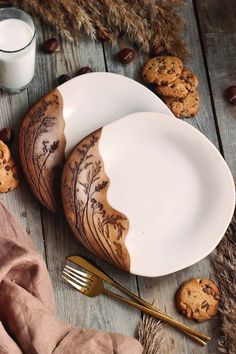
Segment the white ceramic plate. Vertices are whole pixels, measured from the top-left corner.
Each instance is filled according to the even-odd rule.
[[[79,76],[65,83],[57,88],[63,97],[63,117],[65,121],[66,154],[84,137],[93,131],[130,113],[145,111],[149,111],[165,113],[174,118],[174,116],[167,106],[152,92],[144,86],[133,80],[124,76],[112,73],[98,72],[100,73],[91,73]]]
[[[21,125],[19,135],[19,145],[22,168],[33,192],[41,203],[52,212],[57,212],[60,208],[58,193],[61,167],[64,163],[64,156],[68,154],[77,142],[93,131],[125,115],[140,111],[153,111],[167,113],[168,117],[173,117],[173,115],[163,102],[152,92],[144,86],[135,81],[124,76],[110,73],[89,73],[75,78],[63,84],[38,101],[31,109],[25,117]]]
[[[104,170],[110,181],[107,193],[107,199],[111,207],[126,216],[129,221],[129,229],[124,241],[130,258],[130,272],[141,276],[160,276],[177,271],[193,264],[208,255],[217,245],[223,236],[232,218],[235,202],[235,192],[233,179],[227,164],[212,143],[200,132],[188,124],[178,119],[169,119],[164,113],[136,113],[125,117],[103,127],[101,133],[98,144],[98,150],[104,165]],[[93,163],[93,158],[91,154],[87,162]]]

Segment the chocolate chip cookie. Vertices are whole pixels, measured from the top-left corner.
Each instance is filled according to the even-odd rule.
[[[8,147],[0,140],[0,193],[4,193],[9,191],[17,187],[19,183],[19,175],[18,168],[16,165],[15,160],[11,157],[11,153]]]
[[[177,291],[176,296],[176,303],[177,307],[182,314],[189,319],[193,319],[199,322],[209,320],[217,314],[219,303],[219,290],[215,283],[211,280],[205,278],[201,279],[194,279],[184,282]]]
[[[164,101],[176,117],[183,118],[187,118],[195,116],[199,109],[200,101],[198,90],[196,90],[193,92],[188,93],[186,97],[177,99],[177,98],[164,97]]]
[[[183,69],[183,63],[179,58],[172,56],[159,56],[161,57],[156,57],[149,60],[145,65],[143,69],[143,76],[144,80],[148,83],[153,83],[159,85],[164,85],[168,84],[177,79],[180,75]]]
[[[156,87],[156,92],[161,95],[163,96],[175,98],[182,98],[186,97],[189,92],[194,92],[198,86],[199,82],[197,76],[188,69],[184,67],[182,72],[180,76],[175,80],[166,85],[161,85]]]
[[[7,163],[5,162],[9,160],[11,153],[10,155],[10,151],[8,147],[4,142],[0,140],[0,169],[5,163]]]

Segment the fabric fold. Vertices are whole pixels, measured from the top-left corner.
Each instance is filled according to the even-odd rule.
[[[1,226],[0,233],[0,354],[49,354],[53,353],[58,354],[87,354],[91,353],[102,354],[106,353],[110,354],[114,353],[119,354],[138,354],[142,353],[142,347],[140,343],[134,339],[123,335],[99,331],[92,329],[84,329],[75,327],[56,318],[53,291],[50,279],[44,260],[38,253],[30,239],[15,219],[4,206],[0,202],[0,222]]]

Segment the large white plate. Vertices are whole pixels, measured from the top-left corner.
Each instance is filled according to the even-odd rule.
[[[227,164],[212,143],[200,132],[188,124],[178,119],[168,119],[163,113],[134,113],[105,126],[102,130],[98,148],[104,164],[105,172],[110,181],[107,197],[109,203],[112,207],[126,216],[129,221],[129,229],[125,239],[125,244],[130,257],[130,273],[146,276],[159,276],[174,272],[189,266],[207,256],[218,244],[225,232],[232,217],[235,204],[235,191],[233,179]]]
[[[108,192],[108,199],[112,207],[122,212],[128,217],[130,224],[129,232],[126,238],[126,246],[130,255],[132,273],[147,276],[158,276],[174,272],[195,263],[209,254],[218,244],[225,232],[232,217],[235,204],[235,190],[233,178],[226,163],[214,145],[202,134],[196,129],[179,119],[169,120],[164,114],[148,113],[137,113],[106,126],[103,130],[99,145],[99,149],[104,162],[106,173],[111,182]],[[122,144],[119,142],[122,135]]]
[[[174,118],[174,116],[167,106],[152,92],[144,86],[133,80],[124,76],[112,73],[98,72],[100,73],[91,73],[79,76],[65,83],[57,88],[63,97],[63,115],[65,122],[66,150],[66,155],[73,148],[78,141],[93,131],[130,113],[145,111],[149,111],[165,113]]]

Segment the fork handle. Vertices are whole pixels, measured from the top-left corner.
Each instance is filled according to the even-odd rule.
[[[166,322],[176,328],[184,330],[191,334],[196,336],[200,338],[193,338],[203,345],[207,345],[206,344],[202,339],[209,339],[209,337],[202,333],[194,329],[192,329],[176,320],[171,318],[163,313],[156,312],[156,311],[139,304],[132,300],[123,297],[110,291],[104,289],[104,294],[108,296],[116,299],[122,302],[124,302],[140,310],[145,313],[146,313],[163,321]]]
[[[166,316],[171,319],[173,318],[164,312],[162,311],[161,311],[154,306],[149,303],[143,299],[139,297],[135,294],[130,291],[121,285],[113,279],[110,276],[108,280],[105,280],[111,285],[118,289],[130,297],[138,303],[148,308],[153,310],[159,314],[162,314]],[[187,327],[188,329],[184,330],[182,330],[183,332],[194,340],[203,345],[207,344],[197,336],[193,334],[189,333],[189,327]],[[210,338],[211,337],[203,335],[205,336],[203,338],[206,340],[210,340]]]

